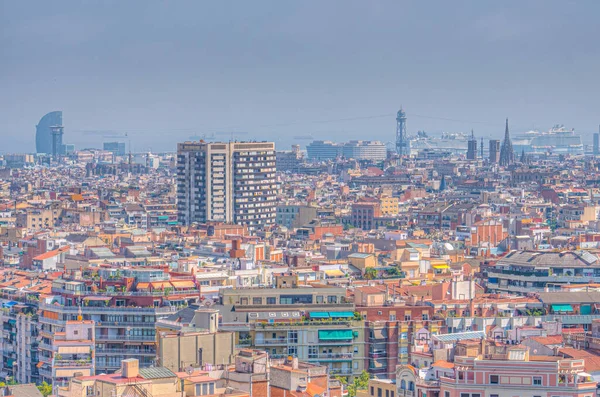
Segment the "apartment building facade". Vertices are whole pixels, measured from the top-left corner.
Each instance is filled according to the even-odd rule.
[[[276,156],[274,142],[239,142],[222,143],[186,142],[178,144],[177,167],[177,201],[178,221],[184,225],[196,222],[218,221],[245,225],[250,229],[257,229],[263,226],[273,224],[275,220],[278,187],[275,176],[276,172]]]
[[[543,292],[550,288],[560,288],[560,285],[594,283],[600,282],[600,264],[597,256],[585,251],[551,252],[523,251],[512,251],[497,262],[495,266],[488,268],[488,290],[492,292],[513,293],[524,295],[534,292]]]

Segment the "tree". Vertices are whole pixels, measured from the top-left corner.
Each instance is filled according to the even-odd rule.
[[[397,266],[393,266],[386,270],[386,273],[390,276],[400,276],[401,274],[401,272]]]
[[[374,268],[367,268],[365,271],[365,278],[369,280],[373,280],[377,278],[377,270]]]
[[[42,384],[37,386],[38,389],[43,396],[46,397],[52,394],[53,390],[52,389],[52,385],[49,384],[45,381],[43,381]]]
[[[362,390],[367,390],[370,377],[369,373],[366,371],[364,369],[360,376],[354,378],[353,383],[349,384],[346,377],[336,377],[336,379],[340,381],[344,386],[348,393],[348,397],[354,397],[357,395],[357,391]]]

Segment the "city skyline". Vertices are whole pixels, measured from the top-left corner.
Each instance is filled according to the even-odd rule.
[[[545,130],[558,122],[581,133],[585,142],[590,142],[599,122],[592,110],[598,107],[598,82],[594,75],[600,64],[593,9],[600,6],[596,3],[535,2],[474,5],[469,2],[433,7],[385,2],[367,6],[361,3],[314,3],[314,7],[264,2],[256,6],[221,7],[182,2],[167,7],[158,3],[98,3],[84,7],[75,2],[29,5],[2,3],[3,26],[0,44],[7,56],[1,68],[4,91],[0,111],[5,122],[0,132],[3,152],[34,152],[35,123],[44,114],[59,109],[65,113],[65,139],[79,147],[101,147],[104,140],[89,131],[125,131],[135,150],[176,151],[174,143],[202,133],[241,131],[249,132],[242,139],[274,140],[279,148],[289,147],[295,135],[309,134],[333,140],[370,138],[393,143],[395,130],[394,114],[401,105],[406,109],[408,133],[475,130],[475,136],[502,138],[504,119],[509,116],[514,134],[534,128]]]

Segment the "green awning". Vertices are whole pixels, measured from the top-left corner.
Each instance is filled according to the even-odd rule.
[[[552,310],[555,312],[570,312],[574,311],[572,305],[568,304],[558,304],[556,305],[552,305]]]
[[[177,225],[178,223],[178,221],[170,221],[166,223],[169,225]]]
[[[14,362],[14,359],[10,358],[7,361],[7,363],[8,367],[12,367]]]
[[[318,330],[318,338],[321,340],[349,340],[353,339],[353,335],[352,330]]]
[[[309,312],[309,317],[312,318],[328,318],[330,317],[329,312]]]
[[[169,216],[158,216],[158,220],[168,220]]]
[[[347,311],[343,311],[341,312],[329,312],[329,316],[332,318],[353,318],[355,313]]]

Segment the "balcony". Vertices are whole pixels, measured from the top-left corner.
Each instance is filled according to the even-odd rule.
[[[350,368],[332,368],[329,370],[329,374],[334,375],[345,376],[349,376],[353,375],[353,370]]]
[[[386,366],[379,367],[375,367],[369,366],[368,368],[368,372],[374,374],[388,373],[387,372],[388,370]]]
[[[96,335],[96,341],[141,341],[139,342],[148,341],[156,341],[156,336],[136,335]]]
[[[397,394],[398,396],[399,397],[414,397],[415,395],[415,391],[400,389]]]
[[[295,322],[283,323],[285,322],[269,323],[263,322],[255,323],[255,329],[258,330],[261,328],[277,328],[284,329],[288,328],[305,327],[321,327],[319,328],[334,326],[343,326],[352,327],[352,321],[293,321]],[[245,307],[251,307],[249,304],[248,306]],[[330,305],[333,306],[339,306],[337,305]]]
[[[255,340],[255,346],[284,346],[290,344],[296,344],[298,343],[297,338],[294,343],[286,338],[265,339],[261,339],[257,338]]]
[[[600,275],[595,275],[597,274],[587,276],[581,275],[561,275],[553,274],[551,275],[546,272],[531,272],[506,270],[488,269],[488,276],[494,278],[507,279],[517,281],[545,282],[558,283],[596,283],[600,282]]]
[[[93,366],[93,364],[90,359],[89,361],[83,360],[56,360],[55,358],[54,363],[54,367],[56,368],[60,367],[62,368],[83,367],[89,367]]]
[[[382,350],[379,350],[375,351],[369,351],[369,357],[374,358],[383,358],[387,357],[387,352]]]
[[[39,375],[42,376],[46,378],[52,378],[53,376],[52,371],[49,369],[47,369],[43,367],[41,368],[39,368],[38,371]]]
[[[169,314],[177,311],[177,307],[126,307],[122,306],[102,307],[87,306],[82,309],[85,314],[94,313],[102,313],[113,314],[117,312],[121,312],[129,314]],[[56,312],[67,313],[78,315],[80,308],[77,306],[65,306],[40,303],[40,309]],[[115,293],[119,296],[123,296],[121,293]]]
[[[154,329],[156,322],[136,322],[114,321],[96,321],[96,327],[115,327],[120,328],[125,327],[148,328]]]
[[[236,348],[244,348],[252,346],[252,339],[248,337],[244,338],[240,338],[238,341],[238,345],[237,343]]]
[[[323,354],[308,354],[308,361],[352,361],[353,357],[353,353],[325,353]]]
[[[64,327],[66,322],[66,320],[53,319],[41,316],[40,318],[39,316],[39,322],[42,323],[55,325]]]
[[[156,351],[148,351],[129,349],[101,348],[103,349],[96,349],[95,352],[96,356],[103,355],[110,355],[121,354],[135,356],[156,356]]]

